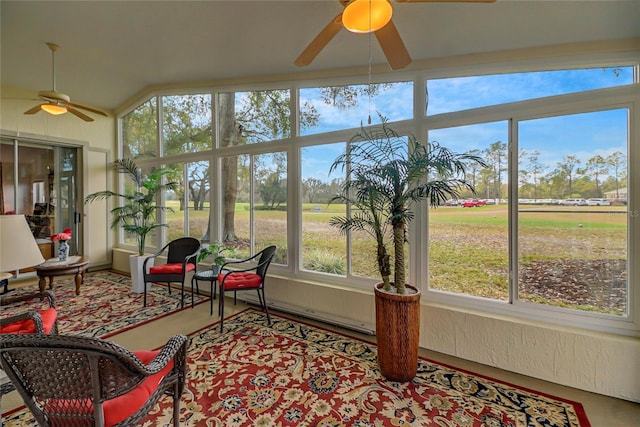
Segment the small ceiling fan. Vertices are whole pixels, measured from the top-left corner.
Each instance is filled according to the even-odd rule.
[[[55,53],[60,47],[53,43],[46,43],[52,53],[52,73],[53,87],[51,91],[42,91],[38,92],[38,97],[45,102],[34,107],[23,113],[29,115],[34,114],[42,110],[54,115],[59,115],[68,112],[87,122],[91,122],[95,120],[77,109],[82,109],[106,117],[107,114],[99,110],[89,107],[73,103],[68,95],[56,91],[55,64]]]
[[[392,70],[404,68],[411,62],[411,58],[391,18],[392,8],[389,0],[338,0],[345,9],[340,13],[325,27],[321,31],[304,50],[294,62],[297,66],[308,66],[322,50],[342,28],[359,33],[365,33],[374,32]],[[440,2],[492,3],[496,0],[394,0],[400,3]],[[379,28],[373,23],[376,18],[377,11],[372,10],[374,6],[387,11],[381,13],[387,16]],[[354,18],[360,18],[362,27],[358,28],[351,27],[351,23],[345,22],[347,12],[351,15],[361,15]]]

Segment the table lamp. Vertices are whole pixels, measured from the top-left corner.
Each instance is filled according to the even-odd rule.
[[[24,215],[0,215],[0,283],[4,282],[4,289],[2,293],[8,292],[8,279],[14,275],[10,272],[40,264],[45,261],[33,236]]]

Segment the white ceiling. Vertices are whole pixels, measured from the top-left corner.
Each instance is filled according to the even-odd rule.
[[[211,81],[230,78],[285,74],[366,65],[368,61],[368,37],[341,31],[309,67],[297,68],[292,62],[322,28],[343,9],[337,0],[237,1],[13,1],[1,0],[0,5],[1,23],[0,84],[36,92],[52,88],[51,54],[44,43],[53,42],[62,46],[56,54],[57,90],[71,96],[73,101],[112,110],[148,86],[181,82]],[[543,1],[498,0],[491,4],[451,3],[399,3],[392,0],[394,11],[393,20],[414,60],[489,51],[585,41],[640,37],[640,0],[591,1],[587,0]],[[372,63],[386,63],[382,52],[373,37]]]

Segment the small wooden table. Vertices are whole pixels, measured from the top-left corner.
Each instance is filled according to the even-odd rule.
[[[41,292],[45,290],[47,276],[49,279],[49,289],[53,289],[53,277],[73,274],[75,274],[75,291],[76,295],[80,295],[80,286],[83,282],[84,274],[88,268],[89,261],[88,257],[80,256],[69,256],[67,261],[62,262],[58,261],[58,258],[52,258],[35,267],[39,280],[39,287]]]

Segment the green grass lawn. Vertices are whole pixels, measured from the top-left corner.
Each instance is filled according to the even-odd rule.
[[[429,273],[430,287],[434,289],[506,301],[508,297],[508,238],[509,220],[506,205],[491,205],[476,208],[444,207],[429,210]],[[627,219],[625,206],[599,207],[521,206],[518,215],[518,252],[521,271],[536,262],[556,262],[560,260],[615,260],[626,259]],[[304,268],[341,274],[346,271],[346,239],[328,224],[332,216],[344,214],[344,205],[304,204],[302,208],[302,247]],[[275,210],[256,209],[254,213],[256,247],[274,243],[280,248],[278,256],[280,263],[286,259],[286,244],[287,220],[285,207]],[[368,277],[377,277],[374,260],[375,248],[372,240],[367,234],[353,235],[352,271],[356,274]],[[249,204],[237,203],[235,218],[235,232],[243,243],[238,251],[239,257],[249,254]],[[166,204],[174,208],[174,212],[167,214],[170,239],[184,235],[184,213],[178,209],[178,203],[171,201]],[[204,210],[189,210],[191,234],[199,238],[206,230],[210,211],[207,205]],[[530,300],[540,301],[540,297],[531,295]],[[548,298],[545,303],[554,304]]]

